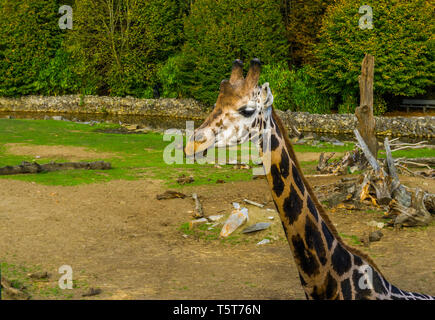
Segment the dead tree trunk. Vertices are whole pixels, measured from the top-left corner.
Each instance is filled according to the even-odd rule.
[[[376,123],[373,114],[373,90],[374,68],[374,58],[371,54],[366,54],[363,60],[361,70],[361,75],[359,76],[360,96],[360,106],[356,108],[355,113],[358,120],[357,128],[367,145],[372,155],[377,159],[377,154],[378,148],[375,130]]]
[[[393,219],[392,224],[396,226],[421,226],[428,225],[432,219],[431,214],[434,214],[435,200],[435,195],[427,193],[418,188],[412,189],[401,184],[399,178],[391,152],[390,144],[388,138],[385,138],[384,144],[386,152],[386,162],[383,168],[371,153],[358,131],[354,130],[357,140],[372,168],[373,169],[364,173],[360,183],[353,197],[362,201],[368,198],[373,204],[382,206],[388,210],[388,217]]]

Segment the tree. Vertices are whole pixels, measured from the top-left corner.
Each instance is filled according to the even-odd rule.
[[[319,85],[323,92],[334,95],[345,97],[349,95],[358,96],[358,78],[360,62],[367,52],[376,58],[376,66],[374,78],[375,106],[376,110],[376,95],[389,94],[399,96],[414,96],[418,94],[424,94],[428,87],[434,83],[435,66],[434,57],[434,36],[435,27],[433,20],[435,4],[429,1],[419,0],[402,1],[398,0],[381,0],[373,1],[351,0],[338,0],[328,8],[323,21],[319,37],[320,41],[315,47],[316,66],[312,76],[317,77]],[[373,6],[373,29],[362,30],[357,26],[361,15],[358,11],[363,4]]]
[[[332,0],[313,0],[309,1],[299,0],[284,0],[282,2],[284,19],[286,26],[288,40],[290,44],[290,56],[292,65],[300,66],[313,63],[314,57],[312,51],[314,45],[317,41],[317,37],[321,24],[323,16],[329,4],[333,2]]]
[[[146,96],[156,77],[157,66],[178,50],[183,42],[183,17],[187,9],[187,4],[173,0],[77,0],[74,9],[74,30],[70,33],[69,44],[69,50],[78,62],[77,71],[81,76],[99,94]]]
[[[173,69],[179,72],[177,78],[182,80],[179,90],[179,95],[188,96],[209,104],[213,104],[217,97],[220,81],[229,76],[232,61],[237,58],[247,62],[244,66],[249,66],[249,61],[256,56],[265,63],[271,63],[285,61],[288,50],[288,45],[285,35],[285,31],[280,10],[280,1],[244,0],[197,0],[192,4],[190,15],[186,18],[184,26],[186,42],[181,53],[176,62],[178,67]]]
[[[26,0],[18,1],[0,0],[0,96],[14,96],[30,94],[47,94],[49,89],[45,82],[41,82],[41,73],[45,71],[61,46],[64,35],[63,31],[59,29],[58,22],[59,17],[58,12],[58,1],[52,0]]]

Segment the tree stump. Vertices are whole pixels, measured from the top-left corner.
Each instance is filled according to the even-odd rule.
[[[372,155],[377,159],[378,146],[375,131],[376,122],[373,113],[373,90],[374,68],[374,58],[371,54],[366,54],[362,62],[361,73],[359,77],[360,97],[360,106],[356,108],[355,113],[358,120],[357,128],[367,145]]]

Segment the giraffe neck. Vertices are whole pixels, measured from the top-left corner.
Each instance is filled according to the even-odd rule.
[[[298,269],[301,282],[308,299],[411,299],[428,296],[406,292],[398,289],[387,282],[371,260],[363,254],[345,245],[318,202],[303,176],[291,145],[286,137],[287,133],[273,110],[267,114],[265,129],[269,129],[270,137],[268,143],[262,144],[262,156],[268,182],[271,188],[273,200],[279,213],[284,230]]]

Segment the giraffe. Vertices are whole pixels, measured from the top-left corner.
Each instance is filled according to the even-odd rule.
[[[268,83],[258,85],[262,62],[254,58],[250,63],[250,67],[245,79],[243,73],[243,61],[234,60],[230,79],[221,81],[219,94],[213,110],[200,127],[196,129],[187,142],[185,149],[186,157],[200,154],[212,146],[221,147],[239,144],[256,137],[268,183],[271,189],[273,201],[279,214],[288,242],[298,269],[299,277],[307,299],[370,300],[378,299],[419,300],[434,300],[432,296],[404,291],[388,282],[372,259],[360,251],[345,244],[340,237],[325,211],[319,202],[303,174],[283,124],[273,109],[273,97]]]

